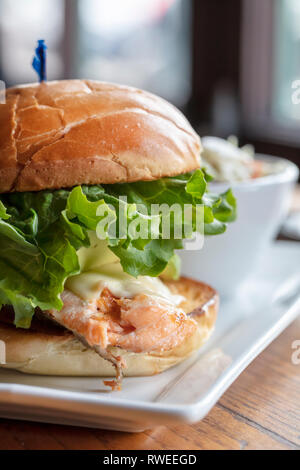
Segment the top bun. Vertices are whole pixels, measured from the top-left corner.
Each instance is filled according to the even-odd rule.
[[[67,80],[21,86],[7,90],[6,104],[0,105],[0,193],[14,191],[35,191],[68,187],[83,184],[92,184],[129,182],[158,179],[167,176],[173,176],[194,170],[200,166],[200,139],[183,115],[174,107],[164,100],[154,95],[134,88],[101,82],[84,80]]]

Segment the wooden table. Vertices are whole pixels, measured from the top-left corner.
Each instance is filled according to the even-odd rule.
[[[0,419],[0,449],[94,449],[98,450],[173,449],[293,449],[300,448],[300,365],[293,364],[291,358],[293,352],[292,343],[296,340],[300,340],[300,316],[299,318],[253,362],[223,396],[218,403],[203,421],[193,426],[185,425],[165,427],[159,427],[153,430],[138,434],[134,434],[43,424],[13,421]],[[300,208],[300,189],[294,202],[294,207]]]
[[[300,365],[294,365],[291,360],[293,340],[300,340],[300,317],[257,358],[242,374],[203,421],[193,426],[184,425],[173,427],[159,427],[153,430],[138,434],[133,434],[63,426],[22,422],[6,420],[0,420],[0,449],[130,449],[280,449],[291,449],[300,448]]]

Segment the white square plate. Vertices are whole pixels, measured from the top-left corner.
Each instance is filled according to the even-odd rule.
[[[210,340],[199,353],[183,363],[157,376],[142,378],[128,378],[124,380],[122,392],[106,392],[100,378],[73,378],[30,376],[4,369],[0,371],[0,417],[85,426],[126,431],[139,431],[159,425],[180,422],[197,422],[207,414],[224,392],[255,357],[265,348],[296,318],[300,311],[300,245],[290,242],[277,242],[269,250],[265,257],[263,265],[258,269],[254,280],[248,283],[247,289],[240,293],[239,297],[222,303],[215,331]]]

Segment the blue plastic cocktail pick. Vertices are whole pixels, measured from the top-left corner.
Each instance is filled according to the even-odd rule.
[[[42,82],[46,80],[47,79],[46,74],[46,53],[47,47],[45,43],[45,40],[38,40],[38,46],[35,50],[35,55],[33,59],[32,65],[35,70],[38,74],[39,78],[39,81]]]

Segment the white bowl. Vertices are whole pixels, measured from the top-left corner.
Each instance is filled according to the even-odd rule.
[[[292,192],[299,175],[299,168],[290,161],[280,158],[262,155],[257,155],[257,159],[282,165],[282,171],[256,179],[242,182],[226,183],[210,183],[210,192],[221,193],[231,187],[237,199],[238,209],[238,216],[236,221],[228,225],[227,231],[223,235],[211,236],[206,236],[203,248],[197,251],[190,251],[186,250],[179,253],[182,260],[182,274],[205,281],[217,289],[223,297],[234,295],[254,274],[265,252],[267,246],[277,234],[281,224],[288,212],[291,200]]]

